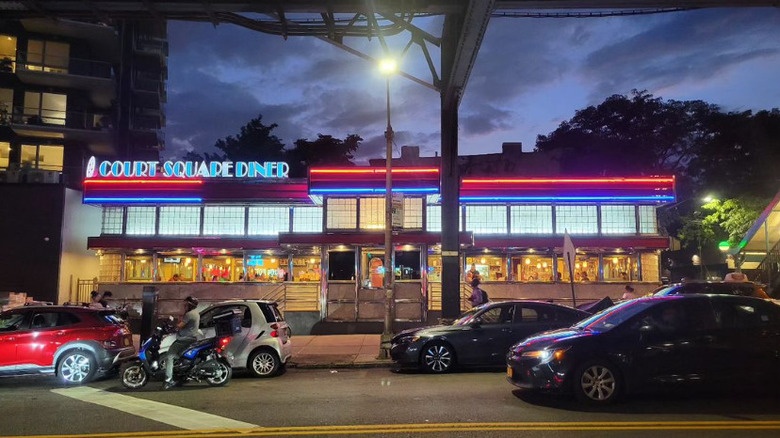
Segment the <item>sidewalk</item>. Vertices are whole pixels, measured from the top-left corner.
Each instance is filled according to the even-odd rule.
[[[305,368],[354,368],[390,366],[392,362],[387,359],[378,359],[381,335],[372,335],[357,334],[349,335],[294,336],[291,338],[293,351],[289,364],[290,367]]]

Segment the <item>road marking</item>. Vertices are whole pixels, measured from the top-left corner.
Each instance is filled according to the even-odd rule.
[[[51,390],[51,392],[81,401],[99,405],[183,429],[192,430],[213,430],[258,429],[257,425],[168,404],[104,391],[86,386],[71,388]]]
[[[636,431],[667,430],[780,430],[780,421],[660,421],[656,422],[517,422],[495,423],[440,423],[406,424],[350,425],[287,427],[213,429],[149,432],[111,433],[75,435],[51,435],[25,436],[24,438],[137,438],[143,437],[154,438],[198,438],[284,436],[329,435],[362,435],[404,433],[468,432],[491,431]],[[19,438],[17,437],[0,437],[1,438]]]

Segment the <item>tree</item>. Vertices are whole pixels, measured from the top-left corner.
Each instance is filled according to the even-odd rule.
[[[348,135],[344,140],[337,139],[329,135],[318,134],[318,138],[314,141],[310,141],[306,139],[300,139],[295,142],[295,147],[288,151],[287,160],[290,167],[290,176],[295,177],[306,177],[308,168],[312,166],[319,166],[323,165],[334,166],[354,166],[352,160],[363,139],[359,136],[355,134]]]
[[[252,119],[245,125],[240,128],[240,132],[235,136],[230,136],[217,140],[214,147],[222,152],[212,153],[205,152],[202,156],[195,152],[188,152],[185,158],[189,160],[222,161],[284,161],[286,154],[283,143],[277,136],[272,134],[273,130],[279,126],[277,124],[265,125],[262,121],[262,114]]]
[[[680,237],[689,244],[700,239],[702,244],[707,243],[713,244],[726,239],[732,247],[737,246],[758,217],[769,201],[764,198],[749,198],[747,199],[727,199],[723,201],[716,199],[703,205],[700,210],[695,211],[692,215],[685,218],[685,224],[680,233]]]

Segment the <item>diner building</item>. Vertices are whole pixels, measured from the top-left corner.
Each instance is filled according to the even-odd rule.
[[[233,298],[260,298],[280,301],[295,333],[309,334],[323,324],[380,328],[385,312],[384,275],[394,274],[395,317],[398,322],[423,323],[437,321],[441,307],[441,208],[439,198],[440,168],[431,166],[393,168],[393,192],[403,195],[403,215],[393,233],[393,269],[384,268],[385,167],[311,168],[307,179],[286,179],[286,163],[92,162],[85,179],[83,203],[102,207],[102,227],[88,239],[88,246],[100,258],[99,289],[112,291],[116,299],[140,300],[142,285],[157,287],[162,309],[191,293],[208,302]],[[492,300],[527,298],[571,303],[570,278],[562,259],[563,235],[568,232],[578,250],[573,274],[578,301],[621,296],[625,284],[632,284],[640,294],[659,286],[659,252],[669,246],[656,221],[656,207],[675,201],[673,176],[608,177],[493,177],[487,175],[463,177],[460,186],[460,255],[463,281],[458,292],[465,310],[471,289],[466,282],[470,270],[477,270]]]

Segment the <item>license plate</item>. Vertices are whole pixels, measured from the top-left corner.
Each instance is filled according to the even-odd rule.
[[[510,378],[514,377],[513,376],[513,370],[512,368],[508,366],[507,369],[507,376]]]

